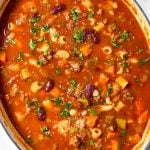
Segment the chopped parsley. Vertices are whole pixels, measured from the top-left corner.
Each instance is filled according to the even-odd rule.
[[[69,117],[70,115],[70,110],[73,106],[73,104],[69,102],[64,104],[64,108],[60,111],[60,116],[65,117]]]
[[[141,48],[140,47],[137,51],[138,53],[142,53],[144,50]]]
[[[60,111],[60,116],[65,117],[69,117],[70,116],[70,112],[69,109],[65,108],[64,109]]]
[[[129,67],[128,64],[126,60],[123,60],[120,64],[120,65],[123,69],[124,73]]]
[[[68,102],[64,104],[64,108],[69,109],[73,107],[73,104],[70,102]]]
[[[38,59],[37,64],[37,65],[42,66],[43,64],[43,59]]]
[[[90,19],[94,17],[94,12],[90,11],[89,13],[88,11],[88,18],[90,18]]]
[[[49,127],[48,126],[44,126],[41,128],[41,132],[43,136],[45,136],[49,137],[50,135]]]
[[[37,42],[34,40],[30,39],[29,46],[30,50],[35,50],[37,45]]]
[[[120,36],[120,38],[124,41],[126,41],[129,37],[129,33],[126,31],[124,31]]]
[[[94,109],[89,109],[89,111],[93,116],[97,115],[97,111]]]
[[[60,106],[63,102],[61,97],[56,97],[58,98],[50,98],[49,100],[53,102],[53,104],[54,102],[56,107]]]
[[[72,79],[71,78],[70,85],[72,87],[76,87],[77,85],[77,84],[76,80]]]
[[[142,66],[150,62],[150,57],[142,59],[140,59],[138,60],[138,64],[141,66]]]
[[[115,40],[112,40],[111,43],[113,46],[113,47],[118,48],[120,47],[119,43]]]
[[[19,54],[17,58],[15,59],[19,60],[23,60],[24,56],[24,53],[23,52],[19,52]]]
[[[33,141],[31,137],[27,137],[26,140],[27,143],[32,143]]]
[[[53,33],[53,37],[56,38],[60,37],[59,36],[59,34],[60,33],[57,32]]]
[[[125,129],[121,131],[120,136],[120,137],[124,137],[127,133],[127,129],[126,131]]]
[[[14,45],[16,42],[14,39],[12,39],[8,41],[10,44]]]
[[[74,35],[73,34],[73,38],[76,42],[80,43],[83,39],[83,30],[79,29],[79,31],[78,29]]]
[[[43,31],[45,32],[49,30],[50,28],[51,27],[47,24],[45,24],[42,28]]]
[[[39,29],[38,29],[34,27],[35,28],[31,28],[30,32],[35,35],[35,34],[39,32]]]
[[[79,12],[76,8],[72,8],[71,10],[73,22],[74,20],[76,22],[77,20],[78,22]]]
[[[82,53],[79,49],[74,47],[72,53],[73,56],[78,57],[82,62],[84,59],[84,57]]]
[[[35,101],[28,100],[26,103],[27,105],[27,107],[31,107],[35,105]]]
[[[31,17],[29,20],[30,23],[33,24],[39,22],[40,18],[39,20],[39,17]]]
[[[89,144],[92,146],[96,145],[95,144],[93,140],[91,140],[93,139],[89,140]]]
[[[38,115],[40,113],[41,107],[42,106],[38,105],[35,107],[35,111]]]
[[[113,91],[113,89],[112,84],[108,84],[107,89],[107,91],[106,96],[109,97]]]
[[[128,55],[126,54],[124,54],[123,57],[123,59],[127,60],[128,59]]]
[[[60,67],[57,66],[55,69],[55,73],[58,75],[62,74],[61,73],[61,71]]]

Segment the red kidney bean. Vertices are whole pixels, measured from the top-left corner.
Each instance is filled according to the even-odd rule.
[[[92,40],[95,44],[99,44],[100,42],[100,37],[98,33],[99,32],[94,31],[96,30],[85,29],[83,32],[83,42],[84,42],[89,38],[93,39]]]
[[[45,89],[46,92],[50,92],[54,87],[55,85],[55,81],[52,79],[50,79],[47,83]]]
[[[93,93],[93,90],[94,92],[95,86],[92,84],[88,84],[87,86],[86,84],[85,91],[85,96],[87,99],[91,99],[93,96],[92,97]]]
[[[52,8],[51,13],[54,14],[58,14],[60,12],[64,11],[66,9],[66,5],[61,3],[61,4],[58,5]]]
[[[44,121],[46,118],[46,112],[44,108],[42,107],[40,107],[38,113],[38,118],[40,121]]]

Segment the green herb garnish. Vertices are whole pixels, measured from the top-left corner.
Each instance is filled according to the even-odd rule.
[[[137,51],[138,53],[142,53],[144,50],[141,48],[140,47]]]
[[[129,37],[129,33],[126,31],[124,31],[120,36],[120,38],[124,41],[126,41]]]
[[[27,107],[31,107],[35,105],[35,101],[28,100],[26,103],[27,105]]]
[[[23,60],[24,56],[24,53],[23,52],[19,52],[19,54],[17,58],[15,59],[19,60]]]
[[[33,24],[39,22],[40,18],[39,20],[39,17],[31,17],[29,20],[30,23]]]
[[[16,42],[14,39],[12,39],[8,41],[10,44],[14,45]]]
[[[35,50],[37,45],[37,42],[34,40],[30,39],[29,46],[30,50]]]
[[[81,29],[77,30],[75,34],[74,33],[73,38],[76,42],[80,43],[83,39],[83,30],[79,30]]]
[[[62,98],[60,97],[56,97],[58,98],[50,98],[49,100],[53,102],[53,104],[54,102],[56,107],[60,106],[63,102],[62,103]]]
[[[60,111],[60,116],[65,117],[69,117],[70,116],[70,112],[69,109],[65,108],[64,109]]]
[[[44,126],[41,128],[41,132],[43,136],[45,136],[49,137],[50,135],[49,127],[48,126]]]
[[[70,115],[70,110],[73,106],[74,105],[70,102],[66,103],[65,102],[63,110],[60,111],[60,116],[65,117],[69,117]]]
[[[72,8],[71,10],[73,22],[74,20],[76,22],[77,20],[78,22],[79,12],[76,8]]]
[[[45,32],[49,30],[50,28],[51,27],[47,24],[45,24],[42,28],[43,31]]]
[[[31,28],[30,32],[33,34],[35,34],[39,32],[39,29],[35,28]]]
[[[89,111],[93,116],[97,115],[97,111],[94,109],[89,109]]]
[[[31,137],[27,137],[26,140],[27,143],[32,143],[33,141]]]
[[[142,59],[140,59],[138,60],[138,64],[141,66],[142,66],[150,62],[150,57]]]
[[[120,64],[120,65],[123,69],[124,73],[129,67],[127,62],[126,61],[126,60],[123,60]]]
[[[106,96],[109,97],[113,91],[113,89],[112,84],[108,84],[107,89],[107,91]]]
[[[43,59],[38,59],[37,64],[37,65],[42,66],[43,64]]]
[[[72,79],[71,78],[70,85],[72,87],[76,87],[77,85],[77,84],[76,80]]]
[[[91,140],[93,139],[89,140],[89,144],[92,146],[96,145],[95,144],[93,140]]]
[[[60,67],[57,66],[55,69],[55,73],[58,75],[62,74],[61,73],[61,71]]]
[[[128,59],[128,55],[126,54],[124,54],[123,57],[123,59],[127,60]]]
[[[120,47],[119,43],[117,41],[113,40],[112,39],[111,44],[114,46],[112,47],[119,48]]]
[[[74,55],[72,56],[78,57],[82,62],[84,59],[84,57],[81,51],[77,48],[73,48],[72,54]]]
[[[88,18],[90,18],[90,19],[94,17],[94,12],[88,12]]]
[[[126,131],[125,129],[121,131],[120,136],[120,137],[124,137],[127,133],[127,129]]]

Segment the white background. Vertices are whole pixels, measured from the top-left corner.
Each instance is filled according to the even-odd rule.
[[[0,150],[18,150],[16,146],[14,144],[9,138],[7,134],[5,132],[0,123]],[[137,0],[147,15],[150,21],[150,0]]]

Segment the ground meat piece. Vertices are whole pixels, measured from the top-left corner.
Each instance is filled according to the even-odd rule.
[[[80,128],[78,129],[83,129],[85,126],[85,119],[78,119],[75,123],[76,127]]]
[[[49,61],[48,61],[47,57],[43,56],[45,55],[41,55],[40,54],[39,59],[42,63],[43,65],[47,65]]]
[[[95,141],[95,145],[94,149],[97,150],[101,150],[102,148],[102,146],[101,139],[98,139],[96,143]]]
[[[19,14],[18,19],[16,21],[16,25],[22,25],[26,23],[27,19],[27,15],[21,14]]]
[[[78,137],[76,136],[72,136],[74,137],[71,137],[69,144],[70,142],[70,145],[75,146],[73,147],[78,148],[79,147],[81,143]]]
[[[80,72],[82,68],[82,66],[79,62],[71,61],[69,63],[71,67],[71,70],[75,72]]]
[[[129,101],[133,101],[134,98],[132,94],[129,90],[123,90],[121,94],[122,98],[124,101],[128,100]]]
[[[83,88],[81,87],[77,87],[75,90],[74,95],[76,98],[80,98],[81,96],[84,92]]]

